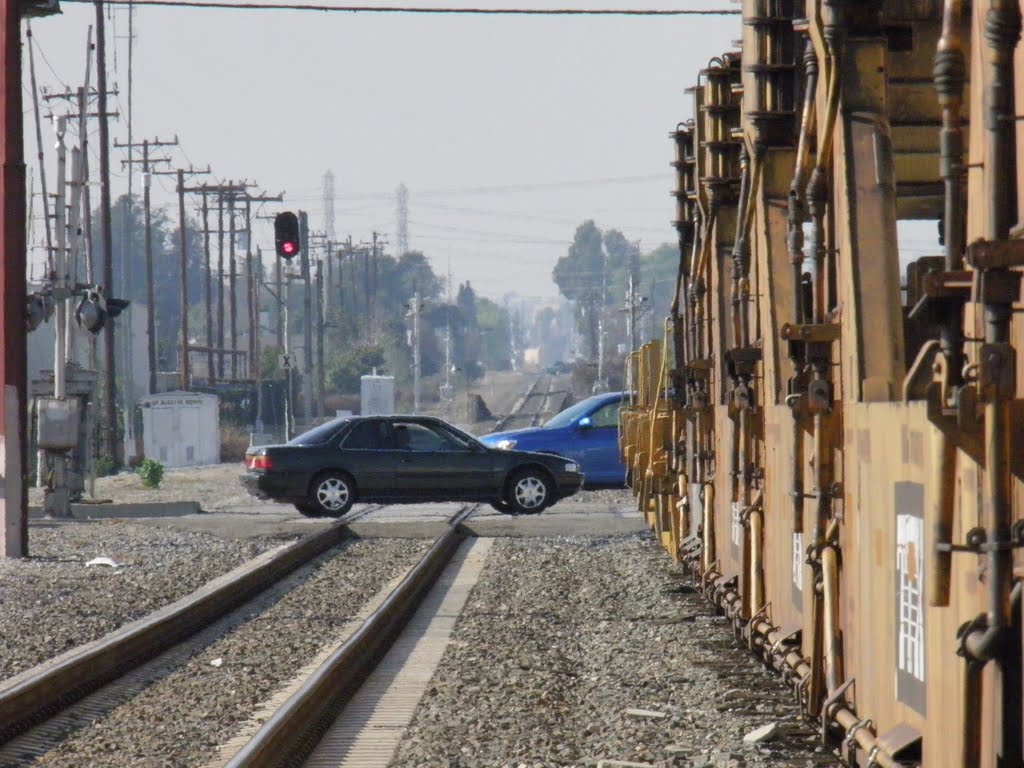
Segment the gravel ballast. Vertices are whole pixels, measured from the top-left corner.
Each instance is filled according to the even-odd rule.
[[[180,666],[85,729],[70,735],[58,746],[32,762],[32,766],[111,768],[143,766],[197,766],[215,757],[218,746],[232,736],[252,714],[255,707],[288,680],[350,621],[381,588],[417,561],[432,542],[428,540],[351,540],[291,578],[298,583],[282,596],[256,608],[241,609],[235,627],[210,642]]]
[[[421,766],[537,768],[551,766],[647,765],[652,766],[820,766],[837,764],[830,753],[815,750],[814,731],[802,724],[791,695],[734,640],[731,627],[688,587],[689,582],[647,534],[608,539],[580,538],[554,540],[505,539],[496,543],[438,670],[391,767],[416,768]],[[743,743],[746,735],[771,723],[776,727],[758,743]]]
[[[144,526],[121,520],[32,524],[30,531],[30,559],[0,559],[0,636],[4,650],[0,655],[0,680],[7,679],[69,649],[88,642],[172,602],[269,549],[284,544],[287,540],[266,538],[237,541],[207,534]],[[97,558],[107,558],[118,565],[86,565]]]

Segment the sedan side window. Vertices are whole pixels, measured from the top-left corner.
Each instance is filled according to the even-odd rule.
[[[398,448],[416,451],[446,451],[459,450],[461,447],[452,436],[429,425],[412,422],[396,422],[394,426],[395,443]]]
[[[619,422],[618,417],[619,410],[621,405],[621,401],[616,401],[603,406],[596,411],[590,416],[592,428],[603,428],[618,427]]]
[[[362,421],[352,427],[341,448],[348,450],[384,450],[390,448],[387,432],[386,424],[380,420]]]

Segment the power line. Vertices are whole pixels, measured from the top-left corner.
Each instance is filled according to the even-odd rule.
[[[678,9],[670,10],[648,9],[604,9],[584,8],[580,9],[564,8],[547,9],[539,8],[472,8],[393,6],[346,6],[276,3],[235,3],[219,0],[98,0],[107,6],[124,5],[183,8],[237,10],[279,10],[325,12],[395,14],[439,15],[594,16],[668,17],[685,16],[735,16],[742,12],[737,9]],[[92,4],[97,0],[64,0],[68,3]]]

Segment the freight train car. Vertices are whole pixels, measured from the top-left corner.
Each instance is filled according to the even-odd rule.
[[[753,651],[778,670],[851,765],[1022,766],[1021,555],[1024,538],[1024,316],[1020,283],[1024,260],[1024,59],[1019,2],[1008,0],[742,0],[742,47],[711,60],[688,90],[692,106],[674,132],[680,275],[662,341],[645,345],[627,363],[636,394],[621,416],[620,445],[638,503],[670,554],[689,566],[702,592],[725,612]],[[901,220],[932,220],[941,234],[935,252],[901,265],[896,227]]]

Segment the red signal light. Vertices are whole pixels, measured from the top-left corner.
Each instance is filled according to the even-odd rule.
[[[289,241],[285,241],[282,245],[281,248],[284,254],[288,255],[292,255],[296,253],[298,249],[295,243]]]

